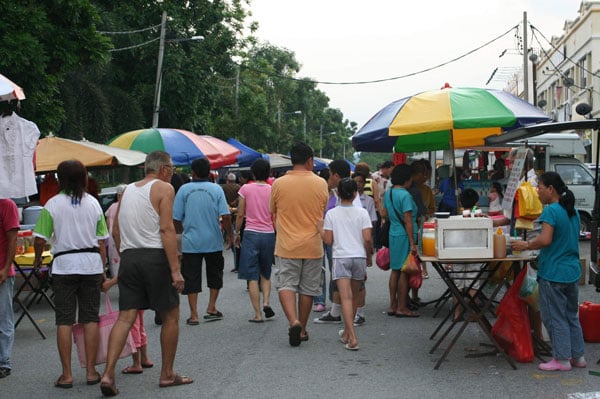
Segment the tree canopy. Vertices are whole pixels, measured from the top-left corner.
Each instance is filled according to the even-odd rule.
[[[301,65],[292,51],[257,41],[253,35],[257,26],[248,11],[249,0],[190,0],[183,2],[176,0],[49,0],[43,1],[0,2],[0,33],[4,39],[0,51],[0,72],[23,87],[27,97],[19,113],[38,124],[43,135],[51,132],[62,137],[104,142],[115,135],[131,130],[150,127],[152,120],[162,11],[166,11],[167,16],[159,127],[180,128],[225,139],[233,137],[260,151],[286,153],[294,141],[305,140],[319,153],[331,158],[351,157],[349,138],[357,128],[355,123],[345,120],[341,110],[329,108],[329,100],[313,80],[300,77]],[[186,40],[202,35],[204,40]]]

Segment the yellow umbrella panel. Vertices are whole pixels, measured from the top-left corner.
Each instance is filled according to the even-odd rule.
[[[118,149],[103,145],[86,141],[77,141],[55,137],[47,137],[40,140],[36,149],[36,173],[56,171],[58,166],[62,161],[74,159],[81,161],[87,167],[113,166],[118,164],[129,165],[137,165],[144,162],[146,154],[137,151]]]

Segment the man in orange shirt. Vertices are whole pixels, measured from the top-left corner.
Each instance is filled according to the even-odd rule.
[[[316,224],[322,220],[328,198],[328,189],[326,181],[313,173],[313,149],[304,143],[296,143],[290,151],[293,168],[286,175],[275,180],[272,187],[270,206],[275,222],[276,231],[275,260],[279,270],[276,281],[280,301],[289,323],[289,342],[291,346],[299,346],[301,342],[308,340],[306,326],[313,303],[313,297],[322,294],[322,274],[321,270],[323,253],[322,241]]]

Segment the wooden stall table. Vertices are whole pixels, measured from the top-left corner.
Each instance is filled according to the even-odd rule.
[[[41,273],[49,273],[50,266],[53,258],[50,251],[44,251],[42,255],[42,266],[38,269],[34,269],[33,265],[35,258],[35,253],[30,253],[20,254],[15,256],[13,263],[18,274],[23,280],[13,297],[13,302],[19,305],[22,313],[15,323],[15,330],[25,315],[26,315],[44,340],[46,337],[33,317],[30,312],[31,306],[38,300],[45,299],[54,310],[55,306],[52,300],[48,295],[47,290],[47,277],[43,277]],[[25,293],[29,295],[23,300],[20,295]]]
[[[457,305],[463,308],[464,320],[457,320],[452,322],[431,349],[429,353],[432,355],[450,333],[454,326],[461,323],[459,330],[455,333],[443,354],[433,368],[437,370],[453,348],[459,338],[463,333],[470,322],[476,322],[480,327],[498,353],[502,354],[513,369],[517,368],[514,361],[494,339],[491,332],[492,326],[486,315],[500,290],[507,282],[507,273],[502,277],[502,281],[487,295],[483,295],[483,290],[491,280],[495,272],[500,269],[504,262],[511,262],[511,268],[516,262],[520,267],[532,258],[528,257],[510,256],[506,258],[492,259],[486,258],[452,259],[441,259],[437,257],[420,255],[420,259],[424,262],[430,262],[437,271],[453,296],[458,301]],[[473,280],[469,288],[477,291],[473,297],[466,295],[458,288],[455,280],[466,279],[458,275],[462,272],[448,271],[444,265],[453,265],[464,264],[483,264],[480,268],[475,277],[467,277]],[[451,315],[449,315],[440,324],[429,339],[434,339],[436,334]],[[474,288],[475,281],[479,281],[479,286]]]

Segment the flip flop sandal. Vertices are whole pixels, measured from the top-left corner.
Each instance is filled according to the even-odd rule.
[[[223,318],[223,314],[219,311],[215,312],[217,313],[208,313],[203,316],[203,319],[206,321],[213,321],[222,320]]]
[[[270,318],[276,315],[270,306],[264,306],[263,309],[264,314],[265,312],[265,316],[266,318]]]
[[[253,323],[264,323],[264,320],[260,319],[249,319],[248,322]]]
[[[55,387],[59,388],[68,389],[73,388],[73,384],[72,382],[68,383],[61,383],[59,378],[54,384]]]
[[[152,363],[145,363],[147,364],[142,364],[142,368],[151,368],[155,365]]]
[[[173,381],[171,382],[161,382],[159,383],[159,387],[163,388],[176,386],[189,384],[193,383],[193,381],[190,377],[184,376],[176,375]]]
[[[296,347],[300,345],[302,341],[301,340],[301,336],[300,336],[302,328],[300,324],[296,324],[289,328],[289,333],[288,331],[289,339],[289,344],[294,347]]]
[[[86,382],[87,385],[93,385],[98,384],[101,380],[101,376],[98,372],[97,377],[98,378],[92,379],[88,379]]]
[[[199,320],[194,320],[190,318],[189,317],[186,321],[187,326],[188,325],[195,326],[200,324]]]
[[[131,367],[127,367],[122,370],[122,374],[142,374],[143,372],[143,370],[137,370]]]
[[[110,384],[102,383],[100,387],[101,391],[104,396],[116,396],[119,392],[119,391],[114,383]]]
[[[351,347],[349,343],[346,343],[344,347],[346,350],[353,351],[358,351],[360,349],[358,345],[357,345],[353,347]]]

